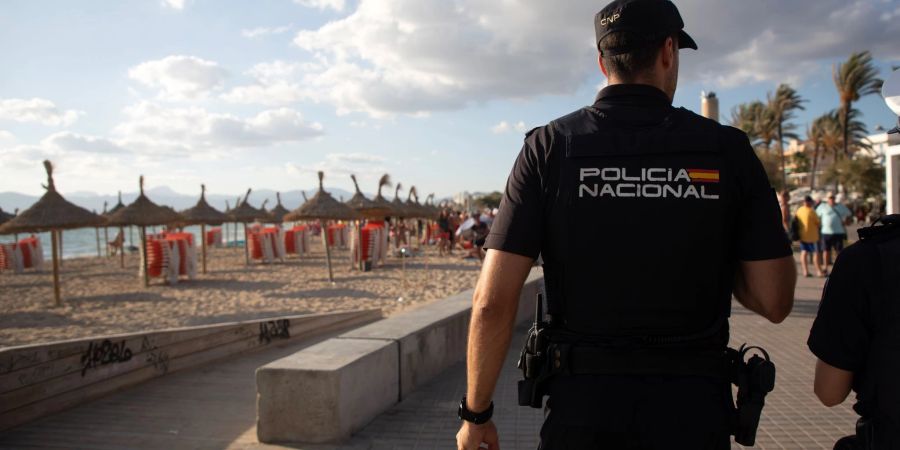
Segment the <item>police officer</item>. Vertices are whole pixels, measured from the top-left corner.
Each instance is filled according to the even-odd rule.
[[[796,271],[789,243],[782,228],[776,196],[745,134],[671,105],[677,82],[680,48],[697,48],[673,3],[667,0],[616,0],[594,17],[600,68],[609,81],[595,103],[529,132],[509,177],[500,208],[486,243],[488,250],[474,296],[467,357],[467,391],[458,411],[464,421],[457,435],[458,449],[500,448],[492,418],[494,389],[510,342],[521,287],[536,257],[542,255],[551,326],[568,347],[549,386],[548,415],[541,431],[541,449],[652,448],[729,448],[731,388],[721,373],[732,294],[749,309],[777,324],[791,311]]]
[[[858,394],[854,409],[861,417],[857,424],[857,435],[842,439],[834,449],[900,449],[900,345],[900,214],[880,218],[881,225],[859,229],[860,240],[846,249],[839,255],[825,289],[808,341],[809,348],[818,358],[815,374],[814,391],[823,404],[830,407],[842,403],[852,389]]]

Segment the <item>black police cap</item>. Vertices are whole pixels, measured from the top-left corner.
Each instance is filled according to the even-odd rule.
[[[696,50],[698,44],[683,30],[684,23],[676,6],[670,0],[616,0],[604,7],[595,17],[595,28],[598,48],[604,56],[613,56],[630,52],[640,47],[677,32],[679,37],[679,48],[690,48]],[[639,38],[630,45],[614,48],[606,48],[601,45],[604,38],[613,32],[621,31],[631,32]]]

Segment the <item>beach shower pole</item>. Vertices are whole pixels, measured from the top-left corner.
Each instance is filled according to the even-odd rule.
[[[201,239],[202,261],[202,273],[205,274],[207,273],[207,263],[206,258],[207,254],[206,231],[205,224],[201,224]]]
[[[149,287],[149,275],[147,266],[148,262],[146,239],[146,226],[141,226],[140,231],[141,247],[140,252],[142,256],[142,267],[144,287]]]
[[[58,252],[60,249],[57,235],[55,230],[51,230],[51,242],[53,275],[54,291],[55,306],[61,306],[61,300],[59,282],[59,263]]]

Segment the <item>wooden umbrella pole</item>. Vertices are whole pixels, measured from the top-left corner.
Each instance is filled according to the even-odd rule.
[[[243,225],[244,235],[245,263],[248,267],[250,265],[249,250],[249,236],[247,223],[246,222],[241,225]]]
[[[97,254],[98,258],[102,257],[101,251],[100,242],[99,228],[95,228],[96,244],[97,250]]]
[[[124,269],[125,265],[124,261],[125,251],[125,246],[124,231],[123,227],[119,227],[119,232],[122,237],[122,241],[119,246],[120,262],[120,267]]]
[[[205,274],[207,273],[207,265],[206,258],[207,252],[206,235],[206,231],[205,224],[201,224],[201,238],[202,260],[202,273]]]
[[[149,287],[149,283],[148,262],[147,250],[146,233],[146,227],[142,226],[140,230],[141,249],[142,261],[143,262],[142,267],[144,287]]]
[[[64,252],[64,247],[63,234],[62,230],[59,230],[54,232],[59,234],[58,235],[57,240],[58,238],[59,261],[59,265],[62,267],[64,264],[64,256],[63,258]]]
[[[362,226],[362,222],[360,219],[357,223],[357,230],[358,250],[357,248],[358,254],[358,268],[360,272],[364,271],[363,251],[362,232],[361,233]]]
[[[328,266],[329,281],[334,284],[330,250],[328,243],[326,221],[320,220],[320,224],[323,243],[325,248],[326,258],[327,268]]]
[[[104,237],[106,258],[110,256],[109,248],[108,231],[108,227],[104,227]]]
[[[59,281],[59,274],[58,253],[60,249],[57,235],[54,229],[51,233],[51,237],[53,276],[54,290],[55,306],[61,306],[61,301]]]

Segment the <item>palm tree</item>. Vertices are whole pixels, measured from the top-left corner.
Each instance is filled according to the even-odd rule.
[[[861,112],[856,109],[851,109],[848,115],[848,124],[846,131],[850,145],[845,145],[845,128],[842,124],[842,114],[840,110],[833,110],[814,121],[814,125],[817,129],[823,155],[827,152],[832,152],[832,166],[838,163],[845,147],[857,150],[871,148],[864,140],[868,133],[866,125],[859,119]],[[836,191],[840,181],[839,176],[831,177],[835,184],[834,190]]]
[[[810,190],[814,190],[819,159],[827,151],[837,147],[841,139],[841,131],[837,111],[832,111],[816,118],[811,125],[807,129],[807,143],[813,146],[813,153],[811,163]]]
[[[787,186],[785,155],[783,146],[785,137],[794,138],[798,137],[791,131],[796,127],[792,124],[788,122],[794,118],[794,110],[802,110],[806,109],[801,105],[806,101],[789,84],[782,84],[777,87],[774,97],[770,94],[767,95],[767,108],[771,117],[775,130],[777,146],[781,161],[782,178]]]
[[[764,149],[765,153],[768,154],[772,141],[776,139],[777,129],[774,117],[769,109],[762,101],[754,101],[752,102],[740,104],[733,108],[731,114],[731,126],[738,128],[745,132],[753,145]]]
[[[878,78],[878,69],[874,66],[870,52],[864,51],[851,54],[848,60],[833,67],[833,80],[840,97],[841,125],[843,133],[843,154],[848,157],[851,140],[849,124],[851,120],[850,115],[853,102],[857,101],[863,96],[878,93],[883,81]]]

